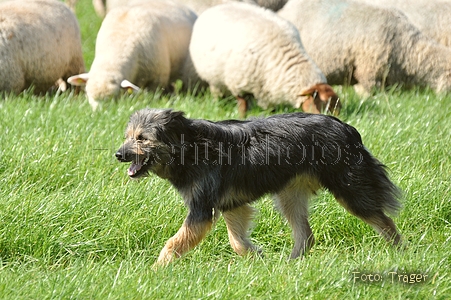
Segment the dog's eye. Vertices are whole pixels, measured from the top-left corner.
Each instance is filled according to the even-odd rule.
[[[139,140],[144,140],[144,138],[142,134],[141,134],[139,135],[138,135],[136,139]]]

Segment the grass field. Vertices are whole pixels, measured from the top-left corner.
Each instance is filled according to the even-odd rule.
[[[180,260],[165,268],[153,270],[152,266],[166,240],[178,230],[186,214],[181,198],[167,182],[154,176],[140,181],[130,181],[126,173],[127,165],[118,163],[113,155],[123,140],[125,126],[131,113],[143,107],[169,107],[185,111],[189,117],[218,120],[238,117],[233,99],[215,101],[208,93],[195,97],[184,94],[163,97],[158,93],[143,93],[106,103],[101,111],[93,112],[83,95],[64,94],[39,97],[28,94],[4,96],[0,103],[0,299],[270,299],[451,299],[451,189],[451,98],[428,91],[402,91],[397,89],[381,92],[363,101],[356,96],[351,89],[336,87],[345,104],[340,118],[359,129],[366,147],[389,167],[392,180],[404,191],[403,208],[395,220],[408,246],[402,252],[392,248],[367,225],[346,212],[327,191],[321,192],[311,205],[311,225],[317,241],[310,253],[303,259],[288,261],[292,246],[291,231],[267,196],[254,205],[259,210],[251,239],[265,250],[265,258],[238,257],[229,246],[225,222],[221,220],[204,241]],[[87,66],[92,62],[95,36],[101,21],[94,14],[89,0],[81,0],[77,8],[83,35]],[[267,111],[255,108],[251,112],[252,116],[270,115]],[[277,112],[291,111],[281,106]]]

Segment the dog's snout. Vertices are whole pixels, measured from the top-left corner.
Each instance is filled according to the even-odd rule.
[[[125,149],[122,146],[115,154],[116,158],[120,161],[123,162],[127,162],[130,160],[128,159],[127,158],[127,157]]]
[[[116,152],[115,155],[118,160],[122,160],[123,158],[123,152],[119,150],[119,151]]]

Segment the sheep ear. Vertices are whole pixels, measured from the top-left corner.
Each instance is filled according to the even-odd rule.
[[[121,83],[121,88],[126,89],[129,94],[140,91],[140,88],[129,81],[127,80],[123,80]]]
[[[74,86],[85,86],[89,78],[89,74],[87,73],[83,73],[81,74],[75,75],[68,78],[67,81],[70,84]]]

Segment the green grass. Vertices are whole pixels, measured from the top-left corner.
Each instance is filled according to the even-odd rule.
[[[367,147],[389,167],[392,180],[404,190],[403,208],[395,220],[408,246],[402,252],[392,248],[367,225],[349,214],[324,190],[311,204],[311,224],[317,241],[311,252],[303,259],[288,261],[292,246],[291,231],[268,197],[256,203],[259,213],[256,218],[252,238],[265,252],[265,258],[238,257],[229,246],[225,224],[222,219],[203,242],[181,259],[166,268],[153,270],[152,266],[166,240],[178,230],[186,214],[181,198],[167,182],[154,176],[140,181],[129,181],[126,171],[127,166],[116,161],[113,155],[122,142],[126,123],[132,111],[145,107],[169,107],[185,111],[189,117],[219,120],[238,117],[233,99],[214,101],[209,93],[195,97],[184,94],[164,96],[158,93],[144,93],[106,103],[101,111],[93,112],[83,95],[64,94],[39,97],[27,93],[4,96],[0,103],[0,299],[162,299],[221,299],[264,298],[287,299],[297,298],[320,299],[447,299],[451,297],[450,259],[451,239],[451,152],[450,148],[451,124],[450,97],[419,90],[407,91],[391,90],[361,101],[351,89],[336,87],[345,104],[340,118],[358,128]],[[100,21],[94,14],[89,1],[81,0],[77,7],[83,35],[87,66],[92,62],[95,37]],[[426,274],[426,281],[421,283],[402,283],[403,274]],[[379,274],[383,280],[371,283],[353,278],[362,274]],[[254,107],[251,116],[270,115],[265,111]],[[276,112],[292,111],[281,106]]]

